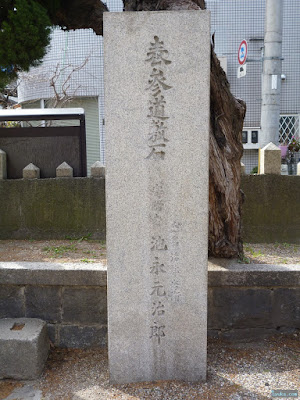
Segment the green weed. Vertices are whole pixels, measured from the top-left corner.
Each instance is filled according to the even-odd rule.
[[[250,258],[246,257],[245,255],[241,255],[238,260],[238,263],[245,264],[250,264]]]
[[[280,259],[280,263],[284,264],[288,264],[288,261],[285,257],[284,259]]]
[[[71,241],[75,241],[79,243],[85,240],[87,240],[85,241],[91,240],[92,233],[90,233],[84,236],[78,237],[74,237],[66,236],[66,239]]]
[[[254,251],[251,252],[252,256],[255,257],[263,256],[263,255],[260,250],[256,252]]]
[[[292,247],[292,244],[288,243],[282,243],[283,248],[287,249],[288,248]]]
[[[256,251],[250,246],[245,244],[244,246],[244,250],[248,252],[250,252],[250,254],[254,257],[256,257],[263,256],[262,252],[259,250],[260,251]]]
[[[73,251],[77,251],[77,248],[75,244],[68,246],[48,246],[43,248],[43,251],[47,252],[52,254],[52,256],[61,256],[65,254],[67,252]]]

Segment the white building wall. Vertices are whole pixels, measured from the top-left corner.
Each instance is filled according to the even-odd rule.
[[[56,76],[55,88],[60,94],[65,87],[67,95],[80,97],[87,96],[98,96],[103,89],[103,79],[99,71],[102,61],[101,57],[102,37],[97,36],[92,30],[79,30],[66,32],[57,28],[53,30],[51,42],[48,52],[44,58],[43,63],[38,67],[31,69],[29,73],[21,73],[18,90],[18,98],[21,103],[31,100],[43,98],[46,99],[54,96],[54,91],[51,85],[51,79]],[[71,79],[68,78],[71,73]]]

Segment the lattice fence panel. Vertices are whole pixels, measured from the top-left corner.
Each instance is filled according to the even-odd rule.
[[[300,122],[299,124],[300,116],[298,115],[282,115],[280,118],[279,138],[279,142],[282,143],[289,144],[293,138],[295,138],[299,139],[300,137]]]

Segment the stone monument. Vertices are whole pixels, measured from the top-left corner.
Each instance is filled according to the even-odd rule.
[[[176,379],[195,381],[206,379],[207,301],[208,164],[209,152],[209,89],[210,67],[210,16],[208,11],[147,12],[104,13],[106,145],[107,162],[106,167],[108,273],[108,334],[110,381],[114,383]]]

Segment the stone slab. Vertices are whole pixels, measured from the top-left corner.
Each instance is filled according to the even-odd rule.
[[[93,263],[92,266],[78,263],[58,263],[12,262],[0,262],[0,281],[1,285],[51,285],[82,286],[105,287],[107,282],[107,273],[106,266],[100,263]],[[208,287],[221,286],[262,286],[296,287],[300,286],[300,264],[245,264],[237,263],[236,260],[220,259],[210,258],[208,264]],[[14,300],[11,306],[23,314],[25,309],[24,300],[24,289],[19,286],[10,287],[2,286],[3,294],[0,289],[0,310],[4,311],[7,305],[6,300],[10,299]],[[0,318],[5,318],[5,316],[0,313]]]
[[[6,378],[19,379],[36,379],[41,373],[48,355],[49,345],[46,324],[44,321],[38,319],[22,318],[15,319],[9,318],[0,320],[0,379]]]
[[[104,324],[107,320],[107,301],[106,290],[103,288],[92,289],[86,288],[70,288],[66,287],[63,291],[63,297],[62,301],[63,309],[63,321],[67,323],[90,324]]]
[[[245,264],[237,263],[236,260],[218,259],[210,259],[208,266],[208,287],[226,287],[230,286],[241,287],[271,287],[276,286],[295,287],[300,286],[300,264],[283,264],[279,265],[265,264]]]
[[[208,325],[210,329],[228,329],[228,327],[237,329],[258,327],[273,328],[272,312],[272,291],[267,288],[238,288],[232,287],[230,291],[225,287],[220,287],[216,288],[210,288],[208,299],[210,314],[209,312]],[[227,306],[223,307],[225,303]]]
[[[31,384],[26,384],[20,388],[18,387],[13,390],[9,396],[4,398],[3,400],[43,400],[43,396],[42,391],[36,388],[35,385],[30,383]]]
[[[0,262],[0,284],[27,285],[74,286],[106,286],[107,282],[106,271],[106,265],[99,263],[88,264],[82,263],[37,262]],[[1,309],[1,295],[0,297],[0,311]],[[13,298],[16,296],[10,296]]]
[[[25,297],[26,317],[31,318],[38,318],[48,322],[55,323],[61,322],[61,292],[62,290],[60,286],[38,286],[28,285],[25,289]]]
[[[24,316],[25,312],[24,298],[24,288],[19,286],[7,286],[3,280],[1,280],[1,272],[0,274],[0,319],[3,318],[13,317],[16,318]]]
[[[110,379],[112,383],[177,379],[196,381],[206,379],[207,295],[208,168],[209,138],[210,17],[208,11],[150,12],[104,13],[104,26],[106,138],[107,247],[108,251],[108,316]]]
[[[105,347],[107,344],[107,326],[82,326],[64,325],[60,327],[59,334],[59,339],[58,346],[64,348],[78,348],[101,347]]]

